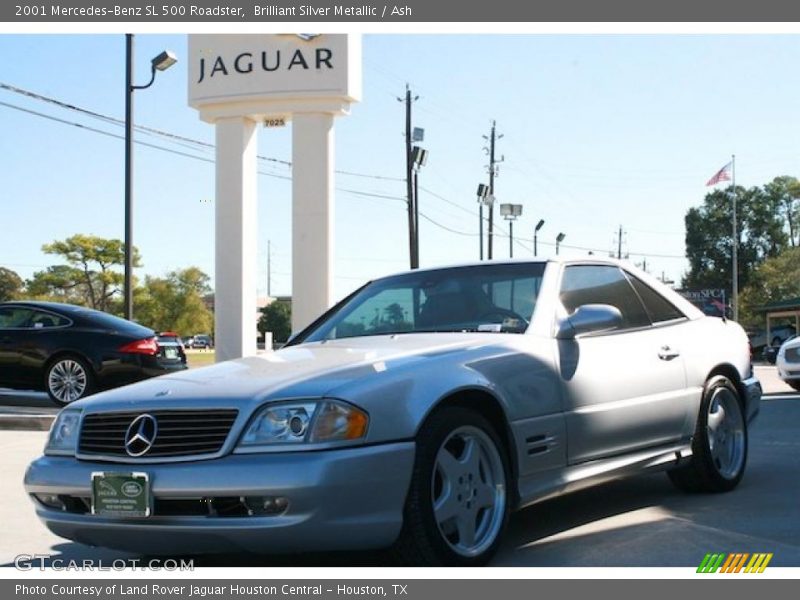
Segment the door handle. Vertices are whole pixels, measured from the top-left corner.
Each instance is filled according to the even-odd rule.
[[[667,345],[663,345],[660,349],[658,353],[658,357],[662,360],[668,361],[680,356],[680,351],[673,349]]]

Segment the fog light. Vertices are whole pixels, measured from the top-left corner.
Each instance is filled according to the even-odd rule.
[[[276,515],[285,511],[288,506],[288,499],[284,497],[266,496],[250,496],[241,498],[242,503],[247,507],[249,514],[254,516],[263,515]]]
[[[52,494],[42,494],[38,493],[33,495],[40,503],[49,508],[64,511],[65,509],[65,504],[58,495]]]

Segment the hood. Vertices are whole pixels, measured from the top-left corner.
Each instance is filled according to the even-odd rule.
[[[325,396],[331,390],[369,375],[401,368],[420,360],[470,351],[497,343],[510,334],[484,333],[435,333],[431,334],[403,334],[354,338],[308,343],[250,357],[228,361],[204,368],[193,369],[152,379],[100,394],[74,403],[90,411],[194,407],[244,407],[271,399]]]

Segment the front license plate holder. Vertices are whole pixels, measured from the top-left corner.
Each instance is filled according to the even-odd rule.
[[[144,472],[91,472],[91,514],[102,516],[141,518],[150,516],[152,504],[149,474]]]

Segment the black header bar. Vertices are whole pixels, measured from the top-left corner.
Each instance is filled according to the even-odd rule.
[[[326,0],[291,1],[287,0],[154,0],[150,2],[139,0],[3,0],[0,4],[0,22],[56,23],[85,22],[136,22],[141,23],[164,22],[338,22],[389,22],[408,23],[431,22],[726,22],[736,23],[800,21],[800,3],[783,0],[674,0],[670,2],[654,0],[406,0],[396,3],[383,1],[341,2]]]

